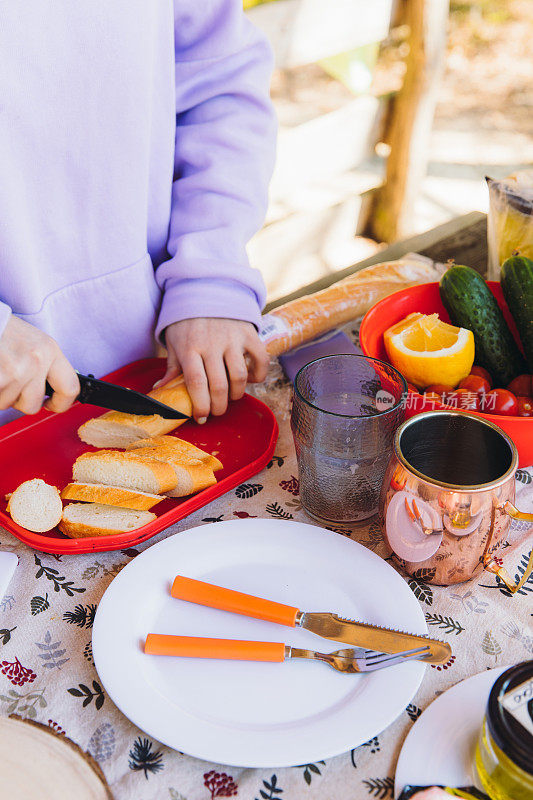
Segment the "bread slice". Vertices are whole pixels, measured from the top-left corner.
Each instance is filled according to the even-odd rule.
[[[32,479],[19,485],[10,496],[7,507],[8,512],[15,523],[33,532],[44,532],[52,530],[60,521],[63,508],[58,488],[47,484],[43,479]]]
[[[139,448],[154,447],[164,447],[173,448],[176,452],[185,456],[189,456],[197,460],[203,461],[215,471],[222,469],[223,465],[221,461],[213,455],[207,452],[202,450],[191,443],[173,436],[163,435],[159,436],[138,440],[129,444],[126,448],[128,450],[134,450]]]
[[[140,448],[133,451],[126,451],[154,459],[171,466],[174,470],[177,481],[177,485],[164,493],[169,497],[182,497],[195,493],[217,483],[212,469],[207,463],[178,452],[172,447],[158,445],[160,446]]]
[[[61,499],[66,500],[73,500],[85,502],[91,502],[142,511],[148,510],[164,499],[160,495],[137,491],[117,486],[110,486],[103,484],[77,483],[70,483],[61,491]]]
[[[116,411],[109,411],[98,417],[90,419],[78,429],[78,434],[81,440],[95,447],[104,448],[114,447],[123,448],[136,440],[168,433],[183,424],[186,420],[169,420],[157,415],[146,416],[129,414]],[[184,382],[183,376],[180,375],[160,388],[154,389],[147,395],[189,416],[192,416],[192,403]]]
[[[119,486],[127,489],[154,494],[163,494],[177,487],[177,478],[173,467],[169,464],[139,452],[126,452],[110,450],[101,450],[94,452],[87,452],[78,457],[73,466],[73,482],[84,483],[103,484],[109,486]]]
[[[59,524],[59,531],[71,538],[80,538],[111,535],[138,529],[156,519],[156,515],[148,511],[140,511],[123,508],[117,508],[107,505],[96,503],[71,503],[64,508],[62,518]]]

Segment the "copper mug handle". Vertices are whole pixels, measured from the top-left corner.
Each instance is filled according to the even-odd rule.
[[[506,570],[498,565],[494,560],[485,565],[485,569],[499,576],[511,593],[514,594],[519,591],[529,578],[533,570],[533,548],[532,548],[527,566],[522,577],[518,583],[514,582]],[[507,501],[499,508],[504,512],[514,519],[533,522],[533,513],[523,512],[518,509],[511,503]]]

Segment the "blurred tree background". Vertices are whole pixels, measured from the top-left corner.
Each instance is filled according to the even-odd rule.
[[[323,0],[319,18],[305,12],[316,0],[266,0],[243,0],[251,19],[266,31],[273,44],[279,65],[272,80],[272,94],[280,122],[278,167],[273,182],[267,225],[250,245],[251,261],[264,272],[271,298],[278,297],[325,274],[334,272],[375,253],[383,244],[368,218],[377,187],[383,182],[392,142],[387,142],[386,121],[405,76],[410,46],[408,27],[398,11],[408,6],[420,10],[424,0],[375,0]],[[423,231],[472,210],[487,211],[488,199],[484,176],[502,177],[533,164],[533,0],[450,0],[447,23],[434,21],[435,29],[442,28],[443,68],[436,67],[433,121],[421,154],[423,173],[406,221],[402,223],[398,237]],[[378,5],[388,17],[386,35],[378,25],[375,40],[363,41],[350,49],[320,53],[320,37],[313,28],[322,23],[324,40],[333,32],[327,27],[336,6],[342,23],[368,26],[370,10],[377,12]],[[308,26],[299,36],[310,48],[315,36],[318,58],[306,62],[305,52],[286,64],[287,42],[277,48],[290,26],[303,21]],[[279,27],[270,23],[274,11],[285,20]],[[425,0],[431,9],[447,0]],[[297,11],[289,21],[291,4]]]

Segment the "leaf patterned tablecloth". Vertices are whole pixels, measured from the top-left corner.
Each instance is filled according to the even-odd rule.
[[[56,556],[37,553],[0,528],[0,549],[15,551],[21,561],[5,597],[0,598],[0,714],[15,713],[35,719],[65,733],[98,760],[117,800],[211,800],[233,796],[243,800],[327,800],[393,797],[395,765],[403,740],[421,712],[435,697],[465,677],[493,667],[533,658],[533,578],[513,597],[493,574],[485,573],[470,582],[441,589],[412,579],[408,582],[423,607],[430,631],[452,643],[454,655],[446,665],[428,668],[417,695],[393,724],[363,745],[338,757],[290,768],[261,770],[226,767],[200,761],[164,747],[135,727],[118,711],[100,684],[92,659],[91,630],[98,602],[113,577],[142,550],[165,537],[194,526],[238,518],[262,517],[297,520],[313,524],[301,509],[294,449],[289,426],[290,388],[275,361],[266,383],[254,392],[274,410],[281,430],[275,456],[261,474],[139,547],[121,551],[78,556]],[[511,532],[504,565],[514,577],[524,572],[533,537]],[[382,556],[386,554],[378,524],[374,522],[358,530],[337,529],[339,535],[350,536]],[[518,505],[525,510],[533,510],[533,469],[517,472]],[[351,326],[352,335],[357,336],[357,326]]]

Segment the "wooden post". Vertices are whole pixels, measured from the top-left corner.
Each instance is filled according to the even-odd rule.
[[[384,186],[376,190],[371,201],[367,226],[365,233],[379,241],[392,242],[411,233],[414,202],[427,167],[428,149],[439,81],[443,70],[449,0],[398,0],[394,25],[408,25],[409,31],[405,78],[401,89],[390,101],[386,119],[384,140],[390,147]]]

